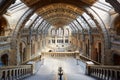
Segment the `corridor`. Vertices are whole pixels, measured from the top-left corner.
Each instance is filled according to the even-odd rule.
[[[85,70],[86,64],[80,61],[77,63],[76,59],[72,58],[73,57],[69,58],[52,58],[48,57],[50,58],[46,57],[48,58],[43,58],[45,59],[40,62],[37,62],[36,66],[37,64],[36,68],[38,68],[36,74],[32,76],[26,78],[23,80],[59,80],[57,76],[58,72],[58,67],[62,67],[62,68],[64,72],[63,80],[97,80],[94,78],[90,77],[86,75],[85,74]]]

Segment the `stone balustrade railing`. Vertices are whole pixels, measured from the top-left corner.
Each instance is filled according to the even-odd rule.
[[[86,62],[89,61],[90,61],[97,65],[100,65],[100,63],[91,59],[80,54],[79,56],[81,60]]]
[[[8,43],[1,43],[0,46],[0,50],[3,50],[10,49],[10,44],[11,46],[10,42],[6,42]]]
[[[75,57],[80,53],[72,52],[42,52],[41,55],[43,56],[56,57],[68,57],[73,56],[71,57]]]
[[[0,42],[10,42],[11,36],[0,36]]]
[[[0,50],[3,50],[10,49],[10,44],[11,46],[10,42],[11,40],[11,36],[0,36]]]
[[[97,65],[88,65],[87,68],[87,74],[91,76],[97,77],[104,80],[120,80],[120,66],[111,66]]]
[[[113,40],[111,47],[113,49],[120,49],[120,42],[114,41]]]
[[[114,41],[116,41],[120,42],[120,36],[115,36],[114,39]]]
[[[18,66],[11,66],[1,67],[0,70],[0,80],[20,80],[26,77],[31,75],[33,72],[33,65],[22,65]]]

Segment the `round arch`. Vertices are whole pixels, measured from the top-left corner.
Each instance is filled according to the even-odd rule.
[[[4,66],[8,66],[9,64],[9,58],[8,54],[3,54],[1,57],[1,61],[3,65]]]

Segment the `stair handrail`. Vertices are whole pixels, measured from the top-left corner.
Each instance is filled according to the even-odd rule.
[[[89,61],[90,61],[97,65],[100,65],[100,63],[91,59],[87,57],[85,57],[85,56],[80,54],[79,56],[81,60],[86,61],[84,62]]]
[[[104,80],[119,80],[120,76],[120,66],[104,65],[87,65],[87,69],[86,67],[87,71],[86,71],[88,75],[92,76],[97,77]]]

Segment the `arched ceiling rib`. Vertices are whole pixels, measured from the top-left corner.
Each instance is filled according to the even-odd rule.
[[[57,27],[67,25],[75,19],[76,19],[77,16],[82,14],[84,11],[83,9],[85,8],[82,8],[93,4],[96,0],[80,0],[82,1],[74,0],[35,0],[32,2],[29,0],[21,0],[30,7],[32,8],[36,8],[38,10],[34,11],[44,19],[50,23],[52,25],[59,26]],[[55,17],[54,19],[52,18]],[[63,20],[64,19],[66,20]]]
[[[67,4],[67,1],[62,1],[64,2],[59,1],[59,3],[57,3],[58,1],[53,2],[55,1],[53,1],[48,4],[50,5],[46,5],[49,3],[45,4],[45,2],[43,6],[41,3],[41,6],[36,5],[35,9],[33,9],[33,12],[35,12],[41,17],[45,20],[48,21],[44,24],[50,23],[51,25],[58,26],[62,26],[67,25],[77,18],[78,16],[82,16],[82,13],[87,11],[84,10],[84,8],[86,3],[85,3],[82,5],[75,5],[77,4],[74,0],[72,3],[72,0],[70,0],[70,2],[69,0]],[[87,19],[86,21],[84,17],[83,16],[83,21],[81,20],[79,20],[83,22],[82,23],[78,21],[80,24],[80,25],[76,25],[79,30],[79,28],[81,24],[83,26],[81,27],[88,26],[88,28],[92,26],[88,25],[90,26],[86,25],[88,24]],[[34,25],[32,25],[33,28],[34,26],[38,21],[34,21]],[[40,26],[38,25],[36,26],[38,29],[41,25]],[[31,6],[29,6],[32,8],[35,8]],[[27,17],[26,19],[28,20]],[[30,14],[32,14],[31,12]],[[39,23],[41,23],[40,21]],[[88,4],[87,5],[88,7]]]
[[[83,12],[83,10],[79,8],[72,6],[68,4],[58,3],[60,4],[54,4],[46,6],[37,10],[36,12],[41,16],[52,25],[55,26],[60,27],[65,25],[69,25],[67,24],[69,23],[75,19],[76,19],[77,16],[82,14]]]

